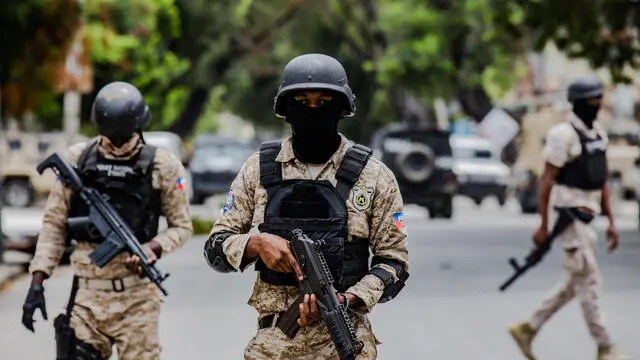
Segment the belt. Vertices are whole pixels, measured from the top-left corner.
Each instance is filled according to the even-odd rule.
[[[258,326],[260,330],[263,329],[275,326],[277,321],[284,313],[284,311],[279,313],[267,315],[263,317],[258,320]]]
[[[102,290],[106,291],[111,290],[115,292],[122,292],[126,289],[143,285],[150,282],[148,278],[141,278],[137,275],[127,276],[127,277],[111,279],[94,279],[78,277],[78,287],[82,289],[95,290]]]

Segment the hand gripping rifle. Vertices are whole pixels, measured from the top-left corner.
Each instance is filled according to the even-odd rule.
[[[513,257],[509,259],[509,263],[515,271],[512,276],[508,279],[500,286],[499,290],[504,291],[516,280],[523,275],[530,269],[539,264],[550,250],[555,239],[559,235],[574,221],[578,220],[589,224],[593,219],[593,214],[587,213],[576,208],[564,208],[556,207],[554,208],[559,214],[552,230],[548,235],[544,244],[537,247],[526,257],[523,265],[518,264],[518,261]]]
[[[353,360],[362,351],[364,344],[357,339],[355,330],[343,304],[340,304],[330,271],[321,251],[323,241],[315,241],[304,235],[300,229],[294,229],[293,234],[293,239],[290,243],[292,252],[304,275],[304,279],[299,283],[301,294],[296,301],[283,315],[279,320],[277,325],[289,338],[293,338],[299,329],[297,322],[299,315],[298,307],[302,300],[304,294],[315,294],[320,314],[328,328],[332,340],[337,350],[340,360]]]
[[[40,175],[48,168],[52,168],[57,175],[59,180],[68,188],[72,189],[85,203],[89,210],[89,216],[68,219],[68,225],[70,229],[93,224],[104,239],[97,248],[89,254],[90,258],[98,267],[102,268],[117,255],[125,250],[141,259],[140,264],[143,274],[159,287],[164,295],[169,295],[161,284],[170,274],[163,275],[155,264],[149,264],[149,260],[137,239],[127,224],[107,201],[104,196],[93,188],[84,186],[77,169],[62,158],[58,153],[54,153],[37,165],[37,170]]]

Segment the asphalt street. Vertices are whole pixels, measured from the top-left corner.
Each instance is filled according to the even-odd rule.
[[[521,257],[530,247],[530,235],[537,223],[537,217],[521,215],[512,202],[504,209],[489,201],[478,207],[463,199],[456,199],[454,220],[429,220],[426,211],[415,207],[406,207],[405,220],[409,234],[411,276],[404,291],[392,302],[378,305],[371,314],[375,334],[382,343],[379,347],[379,359],[389,360],[412,359],[495,360],[523,359],[505,329],[511,323],[528,318],[533,310],[563,277],[560,251],[555,251],[537,268],[533,270],[504,293],[498,291],[498,285],[512,273],[506,260],[511,256]],[[182,248],[161,261],[162,269],[172,274],[165,283],[170,294],[166,299],[161,320],[161,339],[163,346],[163,360],[241,359],[244,348],[256,330],[256,312],[246,304],[256,273],[250,270],[241,274],[218,274],[209,269],[202,257],[203,237],[194,237]],[[635,359],[640,359],[640,241],[633,205],[628,205],[628,211],[619,210],[618,227],[622,234],[621,246],[615,254],[606,254],[601,240],[599,258],[605,281],[601,303],[610,331],[620,347]],[[20,325],[21,308],[30,282],[26,276],[13,283],[0,297],[0,359],[27,360],[53,359],[55,353],[52,323],[67,299],[72,273],[68,267],[62,267],[45,283],[49,321],[43,322],[38,313],[35,336]],[[576,360],[595,359],[595,345],[589,336],[577,302],[572,302],[547,324],[534,343],[536,353],[541,360]],[[41,216],[38,209],[6,209],[3,220],[8,232],[25,230],[33,224],[37,226]],[[597,219],[596,224],[602,237],[606,223],[605,219]],[[205,215],[218,209],[202,207],[193,210]]]

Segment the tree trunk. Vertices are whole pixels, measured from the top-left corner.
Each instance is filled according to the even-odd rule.
[[[186,137],[192,133],[196,126],[199,118],[209,98],[210,89],[201,87],[192,89],[180,115],[177,120],[172,123],[165,131],[173,132],[181,137]]]
[[[493,107],[491,100],[483,86],[481,84],[470,87],[463,85],[461,85],[457,92],[457,98],[464,112],[471,117],[477,122],[481,122],[484,117],[490,112]]]

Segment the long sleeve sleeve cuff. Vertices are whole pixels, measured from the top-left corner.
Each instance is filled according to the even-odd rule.
[[[376,275],[368,274],[357,283],[345,291],[348,293],[352,293],[362,300],[363,304],[357,307],[352,308],[353,311],[359,313],[369,313],[378,302],[382,295],[384,290],[384,284]]]
[[[243,258],[246,247],[251,235],[249,234],[230,235],[223,243],[223,250],[226,257],[229,262],[233,267],[235,269],[242,272],[252,263],[250,262],[243,263]]]

